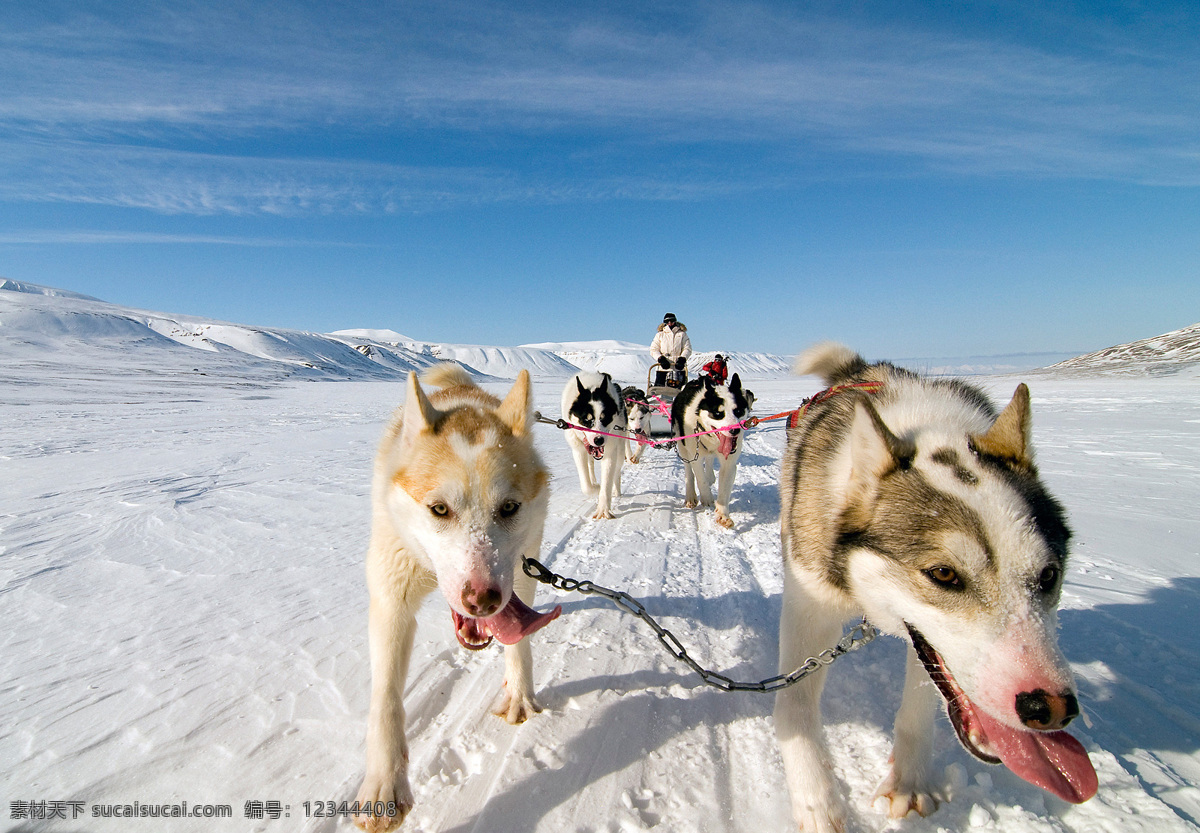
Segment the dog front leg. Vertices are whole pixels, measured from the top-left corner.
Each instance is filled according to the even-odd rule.
[[[728,507],[736,474],[737,461],[727,458],[721,462],[718,477],[718,485],[716,503],[716,520],[718,524],[726,528],[732,528],[734,525],[729,513]]]
[[[580,481],[581,490],[584,495],[592,495],[597,493],[598,487],[593,468],[592,459],[588,453],[585,444],[581,442],[570,441],[570,445]]]
[[[697,469],[697,484],[700,503],[705,506],[714,506],[712,488],[714,480],[714,458],[710,455],[702,455],[695,465]]]
[[[804,833],[844,833],[847,814],[845,803],[833,774],[824,734],[819,703],[828,669],[823,667],[802,681],[777,693],[774,716],[795,822]],[[784,601],[780,627],[780,673],[789,673],[839,639],[842,629],[840,616],[804,593],[789,567],[785,565]]]
[[[402,822],[412,808],[414,800],[407,773],[409,754],[405,734],[405,715],[402,700],[415,631],[415,606],[393,598],[373,597],[370,604],[368,635],[372,674],[371,704],[368,718],[366,775],[355,801],[362,807],[382,808],[384,812],[357,815],[354,822],[369,833],[391,830]]]
[[[915,651],[910,644],[908,651],[904,694],[895,721],[895,739],[891,763],[891,771],[878,788],[875,797],[887,799],[889,817],[899,819],[914,811],[925,817],[937,809],[938,801],[929,783],[929,768],[932,757],[932,738],[934,727],[934,719],[940,698]]]
[[[699,504],[697,498],[696,475],[694,471],[695,462],[688,462],[686,457],[684,464],[685,482],[685,508],[696,508]],[[690,450],[685,447],[681,447],[681,452],[685,454],[695,453],[694,449]]]
[[[504,718],[509,724],[520,724],[536,713],[542,711],[542,707],[533,694],[532,655],[530,637],[526,636],[516,644],[505,646],[505,677],[500,695],[493,707],[493,714]],[[533,605],[536,587],[535,580],[519,570],[514,579],[514,591],[529,607]],[[537,552],[539,547],[534,547],[533,552]]]
[[[601,465],[601,482],[597,509],[592,519],[612,519],[614,516],[611,510],[613,496],[619,494],[619,483],[623,449],[614,447],[608,449]]]

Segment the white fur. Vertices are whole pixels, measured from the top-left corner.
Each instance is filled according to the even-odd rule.
[[[850,596],[835,587],[819,558],[806,561],[791,556],[788,537],[814,533],[790,528],[792,507],[784,506],[785,583],[780,630],[780,670],[786,674],[840,639],[844,622],[864,615],[883,631],[908,639],[906,622],[916,628],[934,646],[966,695],[989,715],[1019,729],[1021,724],[1012,707],[1017,694],[1040,688],[1049,691],[1073,691],[1070,669],[1056,646],[1054,609],[1031,597],[1030,580],[1051,559],[1047,545],[1029,520],[1029,509],[1003,478],[979,466],[967,445],[967,436],[987,433],[992,421],[947,389],[931,389],[911,380],[896,380],[878,414],[893,435],[913,441],[918,452],[913,464],[934,487],[960,500],[979,517],[992,552],[989,556],[970,536],[948,537],[946,543],[962,570],[991,575],[990,558],[998,575],[987,587],[987,599],[966,615],[952,604],[943,608],[909,592],[911,577],[900,562],[867,549],[851,550],[844,565]],[[827,672],[823,669],[777,695],[775,719],[795,821],[805,833],[841,833],[846,827],[847,809],[831,767],[823,735],[819,701]],[[942,699],[910,644],[903,699],[896,717],[892,768],[875,793],[893,819],[913,811],[925,816],[937,807],[938,789],[930,765],[934,719]],[[861,402],[853,421],[820,479],[828,530],[841,512],[877,487],[877,477],[886,453]],[[979,481],[970,487],[956,478],[947,467],[928,461],[933,449],[954,449]],[[817,349],[802,357],[802,370],[826,372],[854,353]]]
[[[626,455],[627,462],[635,464],[639,463],[648,445],[643,441],[649,439],[651,428],[650,429],[651,412],[650,408],[640,403],[634,403],[626,402],[628,419],[627,426],[630,438]]]
[[[726,457],[718,453],[721,433],[711,433],[679,440],[676,445],[677,452],[684,464],[685,482],[685,506],[692,508],[699,506],[714,507],[716,523],[726,528],[734,527],[728,508],[738,464],[744,445],[744,430],[737,428],[736,442],[733,451]],[[720,417],[699,406],[700,398],[696,399],[684,414],[680,437],[719,429],[733,430],[748,414],[735,415],[735,400],[726,385],[714,386],[722,400],[724,407]],[[718,484],[715,501],[711,490],[715,479]]]
[[[457,400],[435,394],[433,404],[410,373],[407,400],[385,433],[375,460],[372,493],[372,527],[366,565],[370,605],[368,623],[372,683],[367,732],[366,774],[356,800],[359,804],[394,803],[395,815],[358,815],[355,823],[372,833],[399,826],[414,802],[407,772],[409,757],[405,734],[405,714],[402,700],[416,625],[415,615],[426,595],[438,586],[451,607],[465,615],[463,588],[467,582],[499,589],[502,608],[514,592],[529,605],[533,602],[534,582],[518,568],[522,555],[537,556],[548,505],[547,477],[527,435],[533,419],[528,376],[525,370],[495,414],[513,430],[507,449],[519,462],[501,475],[498,467],[482,465],[497,450],[498,436],[485,434],[476,445],[457,435],[446,443],[458,460],[420,484],[421,495],[410,495],[394,477],[432,443],[429,427],[445,412],[458,407],[480,407],[477,396],[467,395]],[[494,713],[518,724],[541,709],[533,695],[532,656],[528,638],[505,648],[505,677]],[[498,522],[495,507],[506,498],[518,499],[521,507],[511,523]],[[453,518],[442,523],[428,508],[437,501],[453,509]],[[466,376],[442,370],[439,377],[451,384],[470,383]]]
[[[561,405],[562,418],[577,427],[564,430],[565,439],[572,453],[583,495],[598,495],[598,504],[592,519],[613,519],[613,498],[620,495],[621,469],[627,454],[627,413],[619,387],[607,373],[582,372],[570,378],[563,390]],[[585,397],[593,393],[606,393],[615,400],[618,407],[611,418],[605,421],[598,408],[589,407],[590,424],[580,424],[571,412],[572,405],[581,395]],[[603,450],[600,460],[600,479],[596,478],[592,453],[597,449]],[[580,393],[581,385],[585,393]]]

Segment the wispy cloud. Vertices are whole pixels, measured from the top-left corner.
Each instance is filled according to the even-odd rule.
[[[174,4],[171,12],[152,5],[125,13],[76,12],[58,21],[0,27],[0,57],[13,81],[0,103],[0,143],[12,161],[0,175],[0,198],[135,206],[168,213],[301,213],[420,210],[469,201],[684,197],[833,175],[845,154],[905,173],[935,171],[960,175],[1064,176],[1189,185],[1200,184],[1200,54],[1099,37],[1069,50],[901,25],[811,17],[793,7],[712,2],[678,7],[669,19],[560,12],[519,4],[447,3],[340,5],[317,16],[307,4]],[[440,152],[415,153],[413,143]]]
[[[116,245],[139,244],[172,245],[212,245],[260,248],[331,247],[354,248],[364,245],[351,243],[300,238],[271,238],[216,235],[85,230],[37,230],[0,232],[0,245],[86,245],[109,244]]]

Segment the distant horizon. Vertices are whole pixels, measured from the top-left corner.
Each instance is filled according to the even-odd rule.
[[[125,306],[322,332],[351,328],[422,330],[431,341],[511,344],[609,339],[648,344],[665,312],[675,312],[699,350],[793,353],[813,341],[835,339],[873,356],[977,356],[1089,352],[1186,327],[1200,315],[1200,6],[1107,0],[1065,7],[967,0],[956,4],[689,0],[664,7],[627,4],[584,6],[505,0],[415,0],[402,4],[226,1],[122,4],[81,1],[0,8],[0,57],[7,71],[0,117],[0,272],[18,281],[66,287]]]
[[[18,288],[42,290],[41,295],[72,297],[95,302],[130,312],[185,319],[248,329],[305,333],[342,339],[351,338],[365,342],[509,349],[533,349],[553,352],[649,350],[649,344],[609,339],[566,341],[535,341],[518,344],[495,344],[476,342],[447,342],[387,329],[350,327],[324,333],[303,328],[266,326],[252,321],[235,321],[211,319],[181,310],[154,310],[128,307],[70,289],[14,280],[0,275],[0,291]],[[1095,351],[1025,351],[1013,353],[989,354],[898,356],[863,355],[869,360],[907,363],[911,369],[928,372],[931,364],[994,364],[998,360],[1043,359],[1048,364],[1085,355]],[[792,353],[779,353],[752,348],[725,352],[731,355],[759,355],[792,360],[800,350]],[[1045,364],[1016,361],[1016,370],[1037,369]],[[715,350],[696,350],[695,355],[711,355]]]

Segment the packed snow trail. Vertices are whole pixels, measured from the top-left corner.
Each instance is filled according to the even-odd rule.
[[[0,788],[6,830],[111,831],[167,829],[155,820],[92,819],[45,822],[11,818],[12,802],[79,801],[85,806],[186,801],[230,805],[234,818],[175,820],[168,829],[190,831],[351,831],[348,819],[314,815],[315,802],[352,802],[362,775],[369,682],[364,571],[371,458],[380,432],[404,387],[385,383],[226,384],[180,379],[171,385],[115,385],[81,372],[1,402],[0,600],[6,624],[0,640]],[[1200,830],[1200,638],[1196,629],[1200,487],[1200,394],[1193,383],[1147,380],[1080,382],[1032,378],[1036,443],[1043,475],[1067,507],[1076,533],[1061,617],[1063,649],[1077,670],[1091,726],[1078,728],[1101,777],[1098,798],[1074,808],[963,752],[941,720],[934,771],[953,798],[929,818],[891,822],[872,808],[871,794],[886,772],[891,724],[903,681],[903,645],[887,637],[835,663],[823,700],[835,771],[850,795],[850,832],[969,830],[1171,833]],[[541,588],[535,608],[563,604],[564,616],[533,636],[536,688],[546,711],[515,728],[488,714],[503,677],[501,651],[465,652],[453,638],[448,608],[437,593],[423,606],[406,696],[416,806],[403,831],[578,833],[755,833],[793,830],[774,733],[771,695],[718,692],[665,652],[650,629],[601,598]],[[673,632],[702,665],[743,681],[774,676],[780,597],[778,470],[784,432],[771,428],[750,432],[730,504],[735,530],[719,528],[710,511],[682,507],[682,467],[671,451],[651,450],[640,465],[626,466],[614,521],[592,521],[595,499],[580,494],[571,458],[557,429],[539,425],[538,445],[555,478],[541,558],[555,572],[627,591]],[[785,410],[816,390],[812,379],[751,381],[760,415]],[[552,414],[563,380],[539,381],[537,404]],[[248,802],[277,803],[278,817],[247,818]],[[1015,379],[981,380],[999,399],[1011,394]]]

